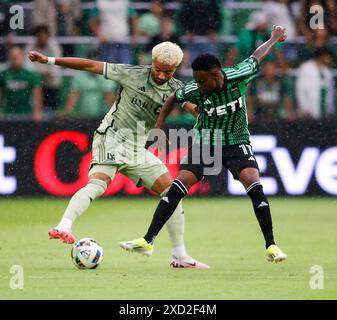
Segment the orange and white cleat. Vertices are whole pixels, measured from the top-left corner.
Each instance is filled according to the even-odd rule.
[[[172,255],[172,259],[170,265],[173,268],[192,268],[207,269],[211,267],[206,264],[201,262],[200,262],[189,256],[185,256],[185,257],[179,259],[173,256]]]
[[[71,230],[62,230],[55,228],[52,229],[47,232],[51,240],[52,239],[59,239],[65,243],[70,244],[72,244],[76,242],[76,238],[75,237],[71,232]]]

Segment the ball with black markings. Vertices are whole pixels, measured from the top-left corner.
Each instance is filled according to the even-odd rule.
[[[71,257],[73,262],[77,268],[82,269],[94,269],[98,267],[102,262],[104,253],[103,249],[96,240],[89,238],[84,238],[77,241],[73,246],[71,252]]]

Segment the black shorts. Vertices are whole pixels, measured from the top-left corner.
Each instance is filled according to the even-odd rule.
[[[222,171],[223,167],[227,168],[233,175],[234,179],[238,180],[241,171],[246,168],[254,168],[259,169],[254,153],[250,144],[241,144],[230,146],[214,146],[193,144],[189,147],[187,155],[181,161],[180,166],[180,170],[186,170],[192,172],[200,181],[204,176],[213,175],[217,175]]]

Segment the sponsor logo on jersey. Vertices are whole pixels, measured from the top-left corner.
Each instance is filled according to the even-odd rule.
[[[216,108],[213,107],[206,111],[208,115],[208,116],[212,116],[215,111],[218,116],[220,115],[223,115],[227,114],[228,107],[229,108],[231,108],[232,112],[234,112],[238,109],[242,107],[243,103],[242,102],[242,97],[240,97],[240,98],[224,105],[217,106]]]
[[[154,113],[154,114],[158,115],[160,112],[162,106],[161,105],[157,106],[159,105],[150,104],[149,102],[145,101],[142,100],[137,97],[133,97],[131,101],[132,104],[138,107],[143,108],[148,110],[152,110]]]

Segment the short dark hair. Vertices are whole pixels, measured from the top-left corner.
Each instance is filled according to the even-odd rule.
[[[215,56],[211,54],[202,54],[198,56],[197,56],[193,62],[192,63],[192,67],[193,71],[206,71],[210,70],[214,68],[221,69],[221,64],[218,58]]]
[[[318,47],[320,48],[316,48],[313,54],[314,58],[318,58],[324,55],[328,55],[332,56],[333,55],[331,50],[329,48],[323,47]]]
[[[40,25],[36,26],[33,30],[33,35],[37,35],[38,33],[43,32],[49,35],[50,34],[49,29],[47,25]]]

